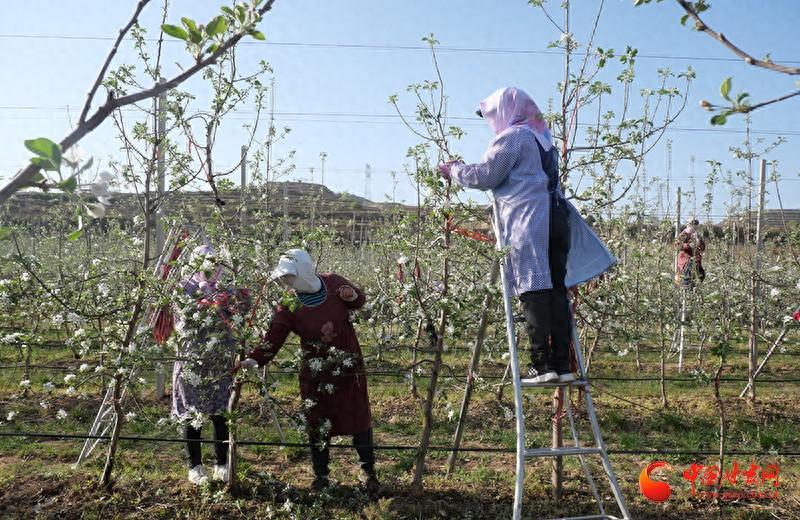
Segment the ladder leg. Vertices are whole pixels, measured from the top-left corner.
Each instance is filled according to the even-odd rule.
[[[601,458],[606,474],[608,478],[619,509],[625,520],[629,520],[630,518],[625,499],[621,491],[606,451],[605,445],[600,430],[593,403],[589,386],[586,386],[584,396],[586,403],[587,412],[596,444],[601,450]],[[575,323],[573,318],[572,323],[572,335],[579,371],[585,378],[585,373],[579,338],[576,329]]]
[[[89,436],[95,436],[99,430],[101,425],[106,419],[106,417],[112,410],[109,403],[111,396],[112,389],[110,387],[106,393],[89,432]],[[98,439],[86,438],[84,444],[84,445],[74,466],[75,467],[79,466],[89,455],[97,444]]]
[[[589,469],[586,461],[584,455],[579,455],[578,458],[585,476],[589,484],[592,493],[599,507],[601,515],[605,515],[605,509],[594,480]],[[577,431],[573,412],[571,402],[568,394],[566,397],[566,409],[574,444],[578,448],[580,445],[580,440]]]

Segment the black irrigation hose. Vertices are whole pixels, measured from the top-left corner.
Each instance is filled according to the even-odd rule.
[[[640,382],[645,381],[660,381],[660,377],[629,377],[591,376],[590,381]],[[362,372],[365,376],[374,377],[405,377],[409,376],[409,371],[375,371]],[[775,383],[800,383],[800,378],[760,379],[756,377],[756,382],[760,384]],[[30,365],[29,368],[69,371],[76,370],[72,367],[62,366]],[[668,377],[663,379],[668,382],[701,382],[696,378],[682,377]],[[750,382],[747,377],[728,377],[719,379],[723,382]],[[272,370],[270,374],[290,375],[297,374],[298,370]],[[478,375],[482,379],[503,379],[503,374]],[[0,369],[24,369],[25,365],[0,365]],[[448,376],[440,374],[444,379],[457,379],[466,383],[467,377]],[[422,379],[429,378],[431,374],[415,374],[414,377]],[[156,367],[145,367],[144,370],[152,370]]]
[[[635,450],[623,450],[607,449],[607,454],[648,455],[702,455],[711,456],[718,455],[719,451],[698,451],[663,449]],[[0,437],[23,437],[67,439],[88,439],[109,440],[111,436],[105,435],[71,434],[55,434],[28,432],[0,432]],[[445,446],[430,446],[427,451],[491,453],[516,453],[514,448],[463,447],[457,448]],[[241,446],[258,446],[304,448],[310,448],[315,445],[308,443],[297,443],[262,441],[249,441],[243,440],[236,443]],[[726,455],[748,456],[800,457],[800,451],[770,452],[748,451],[726,451]],[[120,435],[119,440],[147,442],[184,443],[187,439],[177,438],[144,437],[138,436],[126,436]],[[373,449],[387,451],[414,451],[419,450],[419,446],[397,445],[374,445]],[[355,446],[348,444],[329,444],[331,448],[347,449],[366,446]],[[219,442],[212,439],[191,440],[209,444]]]

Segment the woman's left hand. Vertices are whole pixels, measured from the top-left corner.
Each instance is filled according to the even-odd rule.
[[[341,299],[347,302],[351,302],[357,299],[358,296],[354,288],[348,285],[343,285],[338,288],[338,294]]]
[[[455,160],[449,161],[445,163],[440,164],[438,167],[440,174],[442,177],[449,180],[450,178],[450,172],[453,165],[460,164],[464,164],[460,161]]]

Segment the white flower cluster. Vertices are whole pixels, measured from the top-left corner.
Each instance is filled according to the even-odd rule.
[[[14,345],[21,341],[22,333],[17,332],[8,334],[0,338],[0,344],[9,345]]]

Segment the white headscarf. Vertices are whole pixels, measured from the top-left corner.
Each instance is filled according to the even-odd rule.
[[[304,293],[317,293],[322,287],[322,283],[316,273],[314,262],[310,256],[305,250],[299,249],[289,249],[281,255],[278,264],[270,276],[270,281],[280,278],[286,275],[291,275],[295,276],[292,286],[296,291]]]
[[[497,90],[479,103],[481,116],[486,119],[495,134],[499,134],[511,126],[525,126],[531,129],[544,150],[548,151],[553,145],[551,133],[538,106],[527,93],[515,87],[504,87]]]

